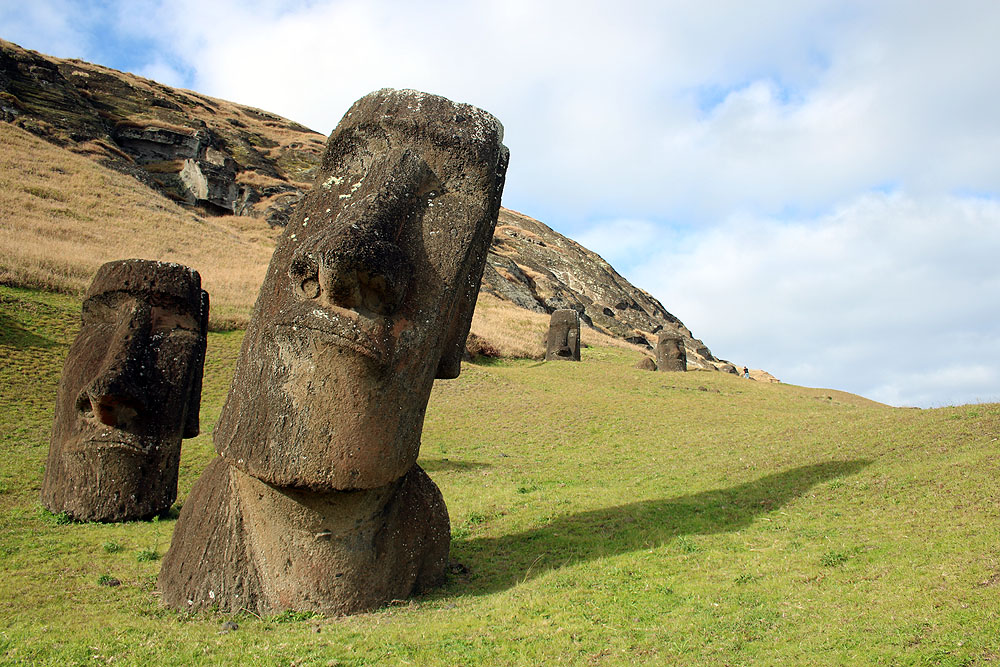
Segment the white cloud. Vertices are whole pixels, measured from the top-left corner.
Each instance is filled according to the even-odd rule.
[[[699,237],[695,246],[685,253],[668,247],[626,276],[653,292],[717,353],[738,363],[764,368],[790,383],[843,389],[895,404],[927,405],[1000,398],[1000,375],[989,369],[1000,355],[1000,322],[995,314],[1000,292],[1000,203],[991,200],[949,197],[916,198],[897,194],[873,194],[860,197],[826,216],[788,223],[767,219],[735,218]]]
[[[86,53],[86,33],[80,30],[79,9],[69,0],[39,0],[31,2],[23,2],[15,0],[2,0],[0,4],[0,38],[34,49],[41,49],[46,53],[54,53],[53,47],[58,45],[59,49],[58,55],[65,57],[79,57]]]

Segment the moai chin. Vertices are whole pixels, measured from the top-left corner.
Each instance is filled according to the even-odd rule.
[[[568,309],[560,309],[552,313],[546,341],[546,348],[545,361],[557,360],[580,361],[580,316],[576,310]]]
[[[674,333],[662,333],[658,335],[655,351],[657,370],[667,372],[682,372],[687,370],[686,354],[683,337]]]
[[[113,522],[145,518],[168,510],[176,498],[181,441],[199,433],[199,409],[208,315],[208,294],[201,289],[199,273],[179,264],[131,259],[111,262],[100,267],[84,298],[81,329],[71,346],[61,375],[49,452],[41,494],[42,503],[53,512],[64,512],[76,520]]]
[[[450,537],[448,515],[438,488],[416,464],[425,409],[434,378],[456,378],[499,208],[508,156],[499,121],[481,109],[424,93],[386,89],[367,95],[352,106],[328,140],[319,176],[278,242],[247,330],[230,391],[213,437],[220,457],[204,472],[185,504],[159,577],[165,604],[181,609],[208,607],[266,613],[295,609],[341,614],[367,610],[433,586],[443,578]]]

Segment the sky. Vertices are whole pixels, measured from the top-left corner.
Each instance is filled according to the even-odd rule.
[[[511,157],[503,205],[538,219],[600,254],[631,282],[653,294],[719,357],[768,371],[786,383],[848,391],[893,405],[931,407],[1000,400],[1000,38],[1000,3],[993,0],[680,1],[423,0],[419,2],[366,0],[0,0],[0,37],[56,57],[79,58],[283,115],[328,135],[355,99],[381,87],[414,88],[485,108],[502,121]]]

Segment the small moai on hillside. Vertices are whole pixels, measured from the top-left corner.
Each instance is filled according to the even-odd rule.
[[[99,268],[84,298],[81,329],[71,346],[59,381],[54,422],[41,494],[42,505],[56,513],[64,512],[75,520],[113,522],[139,519],[165,512],[176,499],[181,440],[197,435],[208,316],[208,299],[197,272],[179,264],[133,259],[109,262]]]
[[[557,360],[580,361],[580,317],[578,311],[571,309],[559,309],[552,313],[546,340],[546,348],[545,361]]]
[[[686,354],[683,337],[677,333],[659,333],[655,350],[657,370],[664,372],[682,372],[687,370]]]
[[[644,355],[636,364],[635,367],[637,369],[649,371],[657,371],[657,366],[653,359]]]
[[[316,184],[296,210],[273,255],[238,358],[232,385],[213,437],[218,456],[198,479],[181,513],[158,579],[164,603],[173,608],[274,613],[290,609],[335,614],[364,612],[439,584],[444,579],[450,542],[449,515],[438,487],[416,463],[425,409],[434,379],[457,377],[500,204],[508,157],[499,121],[485,111],[429,94],[385,89],[358,99],[330,136]]]

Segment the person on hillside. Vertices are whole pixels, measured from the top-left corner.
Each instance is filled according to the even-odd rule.
[[[749,371],[747,367],[745,365],[743,369],[743,374],[744,378],[749,379],[750,377]]]

